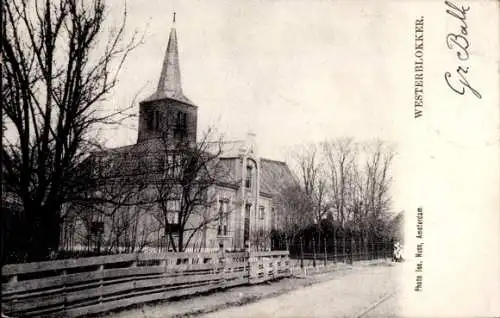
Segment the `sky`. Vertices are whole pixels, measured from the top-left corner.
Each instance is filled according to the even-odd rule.
[[[244,139],[248,131],[255,132],[259,154],[263,157],[288,161],[291,149],[298,145],[351,136],[359,141],[381,139],[399,147],[406,122],[411,120],[411,86],[405,84],[404,78],[412,75],[394,67],[394,60],[400,61],[402,52],[411,48],[408,29],[401,28],[398,16],[404,7],[391,5],[391,11],[384,8],[387,4],[357,1],[195,1],[163,1],[127,0],[127,32],[137,31],[144,34],[143,44],[131,53],[119,77],[119,83],[104,107],[118,107],[131,104],[136,94],[139,101],[151,94],[156,88],[172,22],[172,14],[175,10],[183,91],[198,107],[198,130],[202,132],[209,126],[216,126],[226,139]],[[109,147],[135,143],[137,136],[135,118],[124,128],[107,132]],[[397,195],[399,170],[405,170],[399,155],[394,160],[394,191]],[[114,4],[110,12],[110,21],[120,21],[123,5]],[[394,211],[401,211],[405,206],[395,194]]]

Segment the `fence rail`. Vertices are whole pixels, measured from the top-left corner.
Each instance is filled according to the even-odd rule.
[[[222,251],[217,253],[174,253],[152,254],[125,254],[32,263],[3,265],[2,270],[2,313],[13,316],[56,316],[73,317],[103,312],[142,303],[187,295],[244,284],[253,284],[291,275],[288,251],[227,253]]]

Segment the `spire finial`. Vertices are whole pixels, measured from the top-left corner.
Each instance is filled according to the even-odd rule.
[[[177,22],[176,21],[176,13],[174,10],[173,15],[173,23]]]

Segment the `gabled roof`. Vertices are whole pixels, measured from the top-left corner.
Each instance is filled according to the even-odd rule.
[[[234,163],[237,158],[229,158],[231,159],[223,158],[219,158],[217,164],[217,168],[219,171],[219,179],[217,183],[222,186],[228,186],[233,188],[237,188],[240,186],[241,178],[237,174],[234,168],[235,167]]]
[[[261,158],[260,163],[260,178],[260,191],[267,194],[274,196],[280,194],[283,190],[292,185],[296,184],[296,181],[293,175],[288,166],[285,162]]]
[[[93,155],[102,156],[111,156],[121,154],[138,154],[142,156],[147,155],[151,152],[152,153],[158,153],[158,151],[164,151],[165,143],[159,138],[149,138],[151,139],[146,139],[142,141],[135,144],[118,147],[114,148],[110,148],[99,151],[94,152]]]

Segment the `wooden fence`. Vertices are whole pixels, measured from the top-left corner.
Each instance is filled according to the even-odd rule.
[[[28,316],[73,317],[104,312],[137,304],[194,294],[211,290],[245,284],[252,284],[289,276],[291,272],[288,251],[226,253],[221,251],[216,253],[175,253],[153,254],[126,254],[31,263],[4,265],[2,269],[2,313],[13,317]]]

